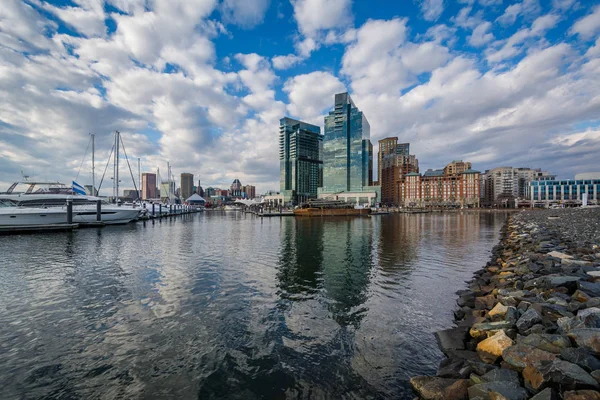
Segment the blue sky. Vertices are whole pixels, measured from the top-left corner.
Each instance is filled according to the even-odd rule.
[[[74,0],[68,1],[4,0],[0,18],[0,191],[20,177],[20,171],[40,179],[72,180],[80,166],[91,131],[97,133],[97,170],[103,168],[111,146],[111,131],[121,130],[130,157],[141,158],[144,171],[165,170],[169,160],[175,173],[192,172],[206,185],[227,187],[235,178],[258,187],[259,192],[278,188],[277,130],[279,118],[289,115],[321,126],[337,92],[348,91],[370,121],[372,142],[391,135],[409,142],[423,169],[438,168],[455,159],[470,160],[478,171],[504,165],[541,168],[567,178],[584,171],[599,170],[600,134],[600,8],[598,1],[570,0],[397,0]],[[80,182],[91,183],[91,159],[84,160]]]

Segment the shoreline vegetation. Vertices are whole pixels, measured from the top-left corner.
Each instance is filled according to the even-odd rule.
[[[600,399],[600,208],[571,209],[526,211],[510,215],[502,230],[500,243],[493,248],[491,260],[468,281],[468,289],[458,291],[457,308],[454,312],[456,327],[435,333],[438,344],[445,356],[439,366],[436,376],[417,376],[410,379],[412,388],[420,399],[543,400],[561,399],[568,400]]]

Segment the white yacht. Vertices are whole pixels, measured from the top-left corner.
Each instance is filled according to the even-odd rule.
[[[83,195],[74,193],[70,188],[63,184],[54,182],[48,187],[40,187],[49,185],[48,182],[17,182],[10,187],[8,191],[0,195],[0,200],[9,200],[15,202],[20,208],[31,208],[48,207],[46,209],[56,208],[66,214],[66,204],[68,199],[71,199],[73,203],[73,222],[81,224],[90,224],[96,222],[96,204],[98,200],[102,201],[101,214],[101,221],[105,224],[125,224],[137,219],[142,211],[141,207],[134,205],[115,205],[107,202],[99,197]],[[19,183],[30,185],[25,192],[15,193],[14,189],[18,186]],[[36,189],[36,186],[41,186]]]
[[[66,209],[64,209],[53,207],[49,208],[27,207],[18,207],[14,202],[6,200],[0,200],[0,227],[29,226],[54,225],[57,224],[66,224],[67,220],[67,214]]]

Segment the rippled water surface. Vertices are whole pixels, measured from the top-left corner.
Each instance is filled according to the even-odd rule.
[[[376,216],[369,218],[260,219],[249,214],[213,212],[158,221],[61,233],[0,237],[0,399],[53,397],[67,399],[119,398],[246,399],[273,398],[411,398],[407,379],[414,374],[433,374],[441,357],[432,332],[451,327],[456,292],[487,261],[506,216],[492,213],[460,213]]]

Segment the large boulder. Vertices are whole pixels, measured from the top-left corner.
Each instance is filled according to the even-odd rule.
[[[561,350],[560,354],[560,358],[564,360],[578,365],[588,372],[591,372],[595,370],[600,370],[600,360],[594,356],[586,349],[581,347],[579,348],[566,348]]]
[[[528,389],[536,392],[549,386],[553,386],[563,388],[577,389],[594,388],[599,387],[595,379],[579,366],[575,364],[559,359],[549,361],[540,361],[534,362],[526,366],[522,373],[525,385]]]
[[[438,344],[440,348],[444,354],[448,355],[450,351],[455,350],[461,350],[465,349],[465,341],[467,338],[468,327],[458,327],[460,328],[455,328],[439,331],[435,333]]]
[[[483,322],[474,324],[471,328],[469,332],[471,336],[476,339],[484,338],[495,335],[498,331],[511,329],[514,325],[509,322],[505,321],[499,321],[495,322]]]
[[[419,395],[421,399],[428,400],[442,400],[446,399],[445,394],[445,390],[460,381],[459,379],[450,379],[437,377],[423,376],[417,376],[410,379],[410,383],[412,387]]]
[[[546,388],[531,398],[530,400],[558,400],[558,397],[554,391],[554,390],[550,388]]]
[[[581,390],[577,391],[568,391],[564,393],[563,399],[566,400],[600,400],[600,392],[593,390]]]
[[[529,345],[519,343],[504,350],[502,356],[505,362],[513,368],[517,370],[523,370],[527,365],[537,361],[550,361],[556,359],[556,355],[552,353],[545,351],[539,349]]]
[[[519,377],[518,373],[516,371],[502,368],[498,369],[495,369],[488,372],[480,377],[481,381],[478,383],[493,382],[503,381],[506,382],[512,382],[516,384],[520,384]]]
[[[518,338],[517,342],[532,346],[542,350],[557,354],[561,353],[561,350],[565,348],[571,347],[571,342],[567,336],[551,334],[532,334],[528,336],[523,336]]]
[[[578,281],[577,284],[578,289],[591,297],[600,297],[600,283],[591,282],[585,281]]]
[[[577,347],[581,347],[586,349],[592,352],[595,356],[600,356],[600,328],[579,328],[571,330],[567,335],[576,343]]]
[[[494,364],[501,357],[504,350],[513,345],[513,341],[507,336],[503,330],[501,330],[494,335],[478,343],[477,348],[477,352],[482,361],[490,364]]]
[[[497,396],[496,394],[500,394],[509,400],[526,400],[528,397],[526,390],[519,385],[512,382],[499,381],[497,382],[491,382],[474,385],[468,388],[469,399],[473,399],[480,398],[485,400],[490,399],[492,395]]]
[[[484,296],[478,297],[475,298],[475,309],[485,309],[489,310],[493,308],[495,303],[496,303],[496,296],[492,294]]]
[[[508,307],[499,302],[490,310],[488,314],[492,320],[503,320],[508,310]]]
[[[542,318],[539,314],[534,308],[530,307],[517,321],[516,326],[519,332],[523,333],[534,325],[542,322]]]

